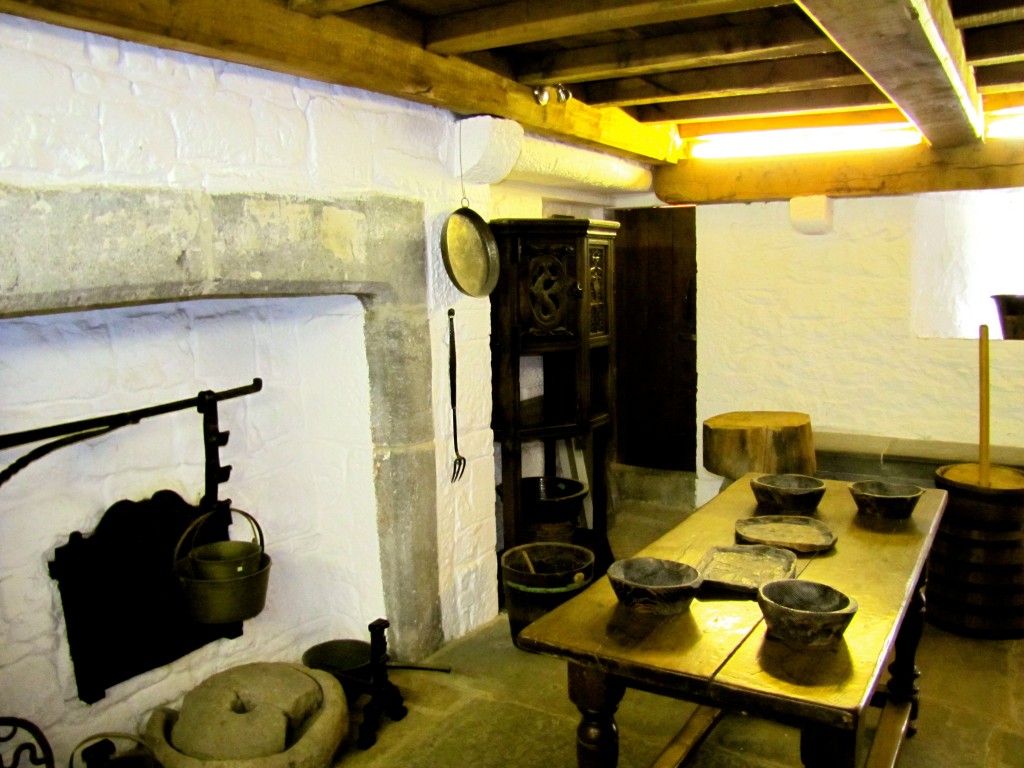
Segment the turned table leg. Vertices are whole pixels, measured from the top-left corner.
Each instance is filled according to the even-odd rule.
[[[896,637],[894,659],[888,668],[891,677],[886,686],[888,699],[898,703],[909,702],[911,706],[907,735],[912,736],[916,731],[915,723],[918,712],[919,691],[917,680],[921,674],[916,665],[916,652],[922,636],[926,611],[924,591],[924,581],[922,577],[913,593],[909,607]]]
[[[582,716],[577,732],[577,759],[579,768],[615,768],[618,761],[619,739],[614,714],[625,692],[625,687],[620,680],[597,669],[568,662],[568,684],[570,700],[576,705]]]

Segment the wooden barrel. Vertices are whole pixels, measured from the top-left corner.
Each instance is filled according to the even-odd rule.
[[[1016,469],[995,466],[990,468],[988,486],[980,485],[978,464],[945,465],[935,471],[935,486],[949,493],[947,506],[930,553],[926,594],[926,615],[930,623],[961,635],[989,638],[1024,638],[1024,473]]]

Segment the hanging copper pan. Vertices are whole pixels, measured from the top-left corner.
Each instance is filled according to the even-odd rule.
[[[449,215],[444,225],[441,238],[441,245],[443,260],[450,279],[461,292],[474,297],[488,296],[495,289],[499,274],[499,258],[496,240],[489,226],[481,216],[466,205]]]

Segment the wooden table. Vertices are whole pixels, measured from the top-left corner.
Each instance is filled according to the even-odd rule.
[[[869,704],[885,707],[869,755],[869,765],[892,765],[905,732],[916,717],[918,672],[913,661],[923,624],[923,577],[927,555],[946,503],[946,491],[927,489],[909,521],[883,521],[858,515],[846,482],[826,481],[826,492],[814,516],[831,528],[838,541],[829,552],[798,556],[798,577],[830,584],[856,599],[860,605],[839,646],[831,650],[797,651],[766,635],[760,610],[753,596],[730,595],[719,590],[700,593],[686,614],[658,617],[630,612],[619,604],[606,577],[524,629],[519,636],[519,647],[568,661],[569,695],[583,716],[576,733],[579,768],[615,768],[618,758],[618,734],[613,715],[627,687],[697,702],[701,706],[655,765],[676,765],[699,743],[725,710],[736,710],[801,727],[801,759],[808,768],[858,765],[858,731]],[[734,522],[759,513],[748,482],[759,473],[748,473],[639,554],[697,564],[709,547],[734,545]],[[888,661],[889,683],[878,686]]]

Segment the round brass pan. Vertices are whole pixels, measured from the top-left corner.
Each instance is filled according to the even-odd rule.
[[[496,240],[488,225],[481,216],[468,207],[462,207],[448,216],[442,232],[441,245],[443,260],[450,279],[460,291],[470,296],[479,297],[487,296],[495,289],[499,274],[499,258]]]

